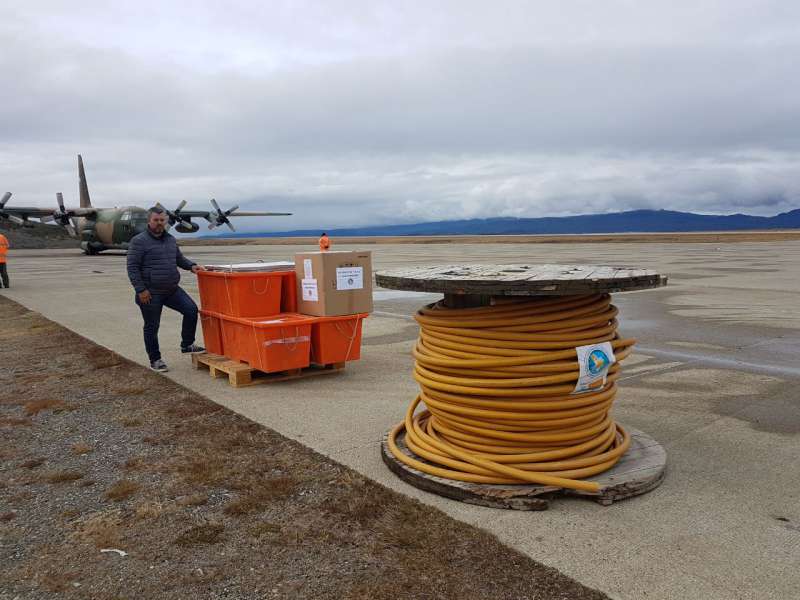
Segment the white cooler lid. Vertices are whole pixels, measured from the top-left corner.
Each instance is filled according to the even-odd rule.
[[[293,271],[295,267],[294,262],[280,261],[275,262],[234,263],[228,264],[219,264],[205,265],[206,269],[214,271],[243,272],[263,272],[286,271]]]

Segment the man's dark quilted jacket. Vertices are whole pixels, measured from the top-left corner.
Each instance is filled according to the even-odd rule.
[[[180,277],[177,267],[188,270],[195,264],[183,256],[178,247],[176,239],[166,231],[158,238],[147,230],[132,238],[128,247],[127,262],[127,272],[132,285],[137,293],[147,290],[157,294],[173,292],[178,286]]]

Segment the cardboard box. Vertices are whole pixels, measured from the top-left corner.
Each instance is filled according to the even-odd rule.
[[[308,315],[321,316],[337,316],[371,312],[373,308],[371,251],[329,251],[300,253],[295,256],[295,266],[297,285],[297,312]]]

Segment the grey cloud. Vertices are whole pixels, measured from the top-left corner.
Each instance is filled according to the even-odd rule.
[[[70,36],[43,36],[51,30],[34,28],[36,10],[0,25],[0,79],[5,82],[0,114],[0,185],[15,191],[20,202],[49,204],[55,190],[74,191],[74,154],[83,152],[94,197],[109,205],[187,199],[199,204],[209,197],[277,210],[287,205],[298,214],[290,220],[254,223],[250,228],[326,227],[466,217],[555,215],[655,207],[700,211],[772,213],[796,207],[800,200],[797,178],[800,153],[800,89],[797,79],[800,38],[790,24],[796,12],[788,2],[765,5],[760,21],[751,27],[746,3],[717,7],[729,24],[704,27],[688,18],[696,13],[689,3],[676,10],[635,7],[633,11],[646,27],[591,9],[589,15],[607,29],[579,19],[573,23],[580,30],[562,43],[553,37],[566,26],[557,10],[546,13],[526,41],[525,26],[531,12],[498,19],[478,9],[475,17],[457,11],[450,22],[434,9],[429,32],[413,28],[408,18],[371,12],[359,22],[357,5],[340,18],[320,8],[310,16],[323,23],[345,24],[338,37],[327,26],[326,42],[335,46],[325,61],[325,48],[314,46],[312,30],[299,31],[305,48],[279,67],[243,69],[221,63],[210,69],[187,58],[188,47],[218,14],[203,12],[190,37],[173,41],[177,52],[154,59],[138,38],[111,43],[107,34],[100,49]],[[248,43],[257,43],[258,25],[241,18],[223,27],[222,39],[232,41],[238,31]],[[378,39],[394,25],[411,32],[409,45]],[[685,30],[657,24],[664,14],[687,19]],[[454,30],[448,44],[440,38],[449,25]],[[375,27],[369,35],[357,26]],[[285,31],[279,44],[290,44]]]
[[[91,138],[144,140],[188,148],[212,144],[238,154],[311,154],[359,152],[406,153],[571,152],[591,149],[633,151],[694,151],[759,147],[797,149],[800,141],[800,87],[791,85],[796,78],[799,45],[763,48],[700,47],[624,49],[595,48],[483,50],[467,49],[404,59],[362,59],[252,79],[240,74],[189,74],[147,67],[117,52],[96,52],[85,48],[10,52],[0,67],[12,81],[10,102],[1,110],[0,131],[7,140]],[[4,47],[20,47],[21,40],[4,39]]]

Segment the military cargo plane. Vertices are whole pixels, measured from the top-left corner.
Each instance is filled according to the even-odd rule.
[[[12,194],[7,191],[0,200],[0,218],[23,226],[30,225],[29,219],[33,218],[45,223],[51,222],[64,228],[73,237],[81,239],[81,247],[86,254],[92,255],[107,249],[119,249],[126,250],[132,237],[147,228],[147,210],[139,207],[95,208],[91,203],[82,157],[78,154],[79,192],[79,208],[65,208],[62,193],[56,193],[58,207],[54,210],[35,207],[7,207],[6,205]],[[212,210],[184,210],[187,201],[183,201],[173,210],[164,209],[170,226],[175,226],[176,231],[183,233],[193,233],[199,231],[199,225],[192,218],[203,218],[207,220],[209,230],[225,224],[233,231],[236,231],[228,217],[277,216],[288,216],[293,213],[259,212],[235,212],[239,206],[223,211],[212,197]]]

